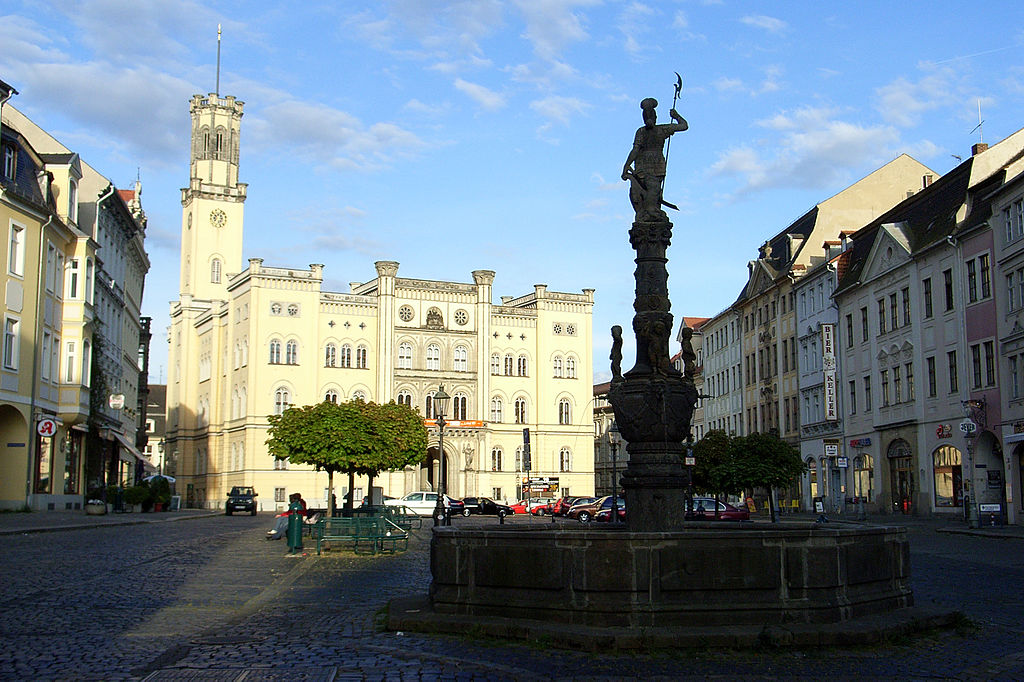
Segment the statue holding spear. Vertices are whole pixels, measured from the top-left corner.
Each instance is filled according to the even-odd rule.
[[[676,111],[675,104],[681,90],[681,77],[677,74],[677,83],[670,116],[674,122],[670,124],[657,124],[656,108],[658,103],[654,98],[646,98],[640,104],[645,125],[637,130],[632,148],[623,167],[622,179],[630,182],[630,198],[638,222],[652,222],[667,221],[668,217],[662,209],[662,205],[678,210],[676,206],[664,201],[662,195],[667,166],[667,153],[662,153],[667,139],[670,143],[673,133],[688,130],[688,124]]]

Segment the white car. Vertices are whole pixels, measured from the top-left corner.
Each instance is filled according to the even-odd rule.
[[[385,506],[403,506],[415,513],[421,516],[432,516],[436,506],[438,493],[433,491],[415,491],[407,494],[401,498],[397,499],[389,499],[384,501]],[[445,495],[445,500],[446,506],[451,507],[451,498]]]

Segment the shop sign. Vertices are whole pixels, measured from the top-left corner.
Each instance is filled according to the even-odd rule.
[[[871,446],[871,439],[868,437],[864,438],[856,439],[851,439],[849,442],[851,447],[855,448],[866,447]]]
[[[962,432],[966,435],[970,435],[974,433],[977,429],[977,425],[970,419],[966,419],[960,423],[959,427],[961,432]]]
[[[116,410],[120,410],[124,408],[125,402],[125,398],[124,394],[110,394],[108,402],[110,409]]]
[[[826,457],[837,457],[839,453],[839,448],[838,444],[834,443],[824,443],[824,453]]]
[[[848,457],[837,457],[836,464],[837,468],[847,468],[849,465]]]
[[[952,428],[950,424],[940,424],[936,429],[936,436],[939,438],[952,438]]]
[[[484,422],[480,420],[446,420],[445,423],[446,428],[480,428],[484,426]],[[424,419],[424,425],[430,427],[437,427],[437,419]]]
[[[37,434],[42,437],[46,438],[50,438],[56,435],[57,427],[57,421],[49,417],[40,419],[37,423]]]
[[[553,497],[557,495],[559,488],[559,477],[534,477],[532,478],[524,478],[524,494],[529,493],[530,496],[534,496]]]
[[[838,420],[838,408],[837,383],[835,371],[825,372],[823,385],[824,389],[825,419],[829,421],[834,421]]]
[[[1001,505],[997,503],[995,504],[979,504],[979,511],[983,513],[997,513],[1001,512]]]

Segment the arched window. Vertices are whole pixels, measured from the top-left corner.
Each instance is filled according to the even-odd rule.
[[[78,187],[77,182],[73,179],[69,181],[68,204],[68,218],[70,222],[77,223],[78,211],[77,201]]]
[[[513,376],[514,359],[511,354],[506,354],[504,357],[504,374],[507,376]]]
[[[500,375],[501,371],[501,358],[499,354],[495,353],[491,355],[491,375]]]
[[[244,386],[240,388],[239,407],[239,417],[245,417],[247,413],[247,391]]]
[[[268,362],[271,364],[280,364],[281,360],[281,342],[277,339],[271,339],[269,347],[269,358]]]
[[[437,344],[429,344],[426,349],[426,370],[441,370],[440,348]]]
[[[571,409],[570,401],[567,399],[561,399],[558,404],[559,420],[559,425],[568,425],[572,424]]]
[[[559,457],[559,472],[572,472],[572,458],[570,449],[567,447],[560,448]]]
[[[556,378],[561,378],[563,375],[563,360],[561,356],[556,356],[553,361],[553,376]]]
[[[455,395],[452,401],[452,408],[451,419],[456,420],[467,420],[467,406],[468,400],[466,395],[461,393]]]
[[[397,404],[403,404],[411,408],[412,396],[410,392],[406,390],[398,392],[397,399]]]
[[[935,487],[935,503],[937,507],[953,507],[962,505],[962,479],[961,452],[955,447],[946,445],[936,449],[933,454],[933,460]]]
[[[241,361],[242,366],[247,366],[248,362],[248,343],[247,339],[243,339],[242,346],[242,363]]]
[[[494,397],[491,401],[491,421],[497,423],[501,423],[503,419],[503,403],[501,397]]]
[[[412,348],[411,344],[407,342],[402,342],[398,348],[398,369],[412,369]]]
[[[293,340],[289,340],[286,345],[286,364],[293,365],[298,365],[297,349],[298,349],[297,341]]]
[[[424,414],[425,419],[433,419],[433,395],[426,395],[424,406],[425,407]]]
[[[281,415],[290,405],[290,391],[285,387],[279,387],[275,392],[274,414]]]
[[[367,369],[367,347],[363,345],[359,345],[356,350],[356,368]]]
[[[527,404],[525,398],[516,398],[514,405],[515,413],[515,423],[519,424],[523,424],[527,423]]]
[[[493,448],[491,454],[491,471],[496,472],[502,471],[502,450],[499,448]]]
[[[221,283],[221,263],[220,259],[214,258],[211,263],[211,283]]]
[[[338,402],[338,392],[332,389],[325,392],[325,402],[329,402],[337,404]]]
[[[337,367],[337,349],[336,345],[332,343],[328,343],[325,348],[325,367]]]
[[[454,349],[453,356],[453,369],[456,371],[468,371],[468,352],[465,346],[458,346]]]
[[[358,400],[366,402],[367,396],[365,392],[360,390],[353,391],[352,398],[354,400]]]
[[[351,368],[352,364],[352,347],[348,344],[344,344],[341,346],[340,359],[340,367],[345,368]]]
[[[515,460],[514,464],[516,473],[523,471],[523,446],[517,446],[515,453]]]
[[[528,376],[528,363],[526,355],[520,355],[517,360],[517,376],[524,377]]]
[[[572,379],[576,379],[576,362],[574,358],[568,357],[565,361],[565,374],[566,378]]]

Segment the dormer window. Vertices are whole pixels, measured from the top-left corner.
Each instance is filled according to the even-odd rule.
[[[12,145],[3,145],[3,168],[4,176],[11,179],[15,178],[17,167],[17,153],[16,148]]]
[[[77,208],[77,196],[78,188],[75,180],[70,180],[69,184],[68,203],[68,220],[73,223],[77,223],[77,217],[78,213]]]

